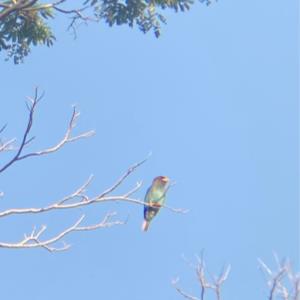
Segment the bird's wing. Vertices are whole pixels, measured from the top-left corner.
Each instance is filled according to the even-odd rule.
[[[151,199],[150,200],[151,196],[150,198],[151,190],[152,186],[150,186],[147,191],[145,195],[144,202],[149,203]]]

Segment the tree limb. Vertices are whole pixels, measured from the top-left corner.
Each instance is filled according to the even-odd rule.
[[[74,192],[60,200],[56,201],[48,206],[36,208],[16,208],[10,209],[0,212],[0,218],[6,217],[10,215],[27,214],[35,214],[47,212],[54,210],[67,209],[71,209],[91,205],[96,203],[111,202],[121,201],[136,204],[150,206],[152,205],[144,202],[144,201],[137,199],[131,197],[135,192],[139,190],[142,184],[141,182],[137,182],[137,184],[131,190],[124,194],[120,195],[114,195],[110,196],[108,195],[117,189],[125,180],[131,173],[144,163],[148,159],[144,159],[130,167],[111,187],[107,189],[103,192],[93,197],[89,197],[86,193],[88,187],[91,183],[93,176],[90,176],[87,181]],[[186,213],[187,210],[179,208],[173,208],[169,206],[163,205],[163,207],[177,213]]]
[[[198,298],[187,293],[177,286],[178,281],[179,283],[179,278],[177,278],[172,281],[172,284],[178,293],[182,295],[184,298],[192,300],[200,300],[200,299],[200,298]],[[202,300],[202,299],[201,297],[201,300]]]
[[[0,173],[4,172],[10,166],[18,161],[31,157],[36,156],[40,156],[52,153],[57,151],[65,145],[65,144],[79,140],[79,139],[91,137],[96,132],[92,131],[85,132],[76,136],[72,137],[72,131],[76,125],[76,122],[80,114],[81,113],[77,112],[75,107],[74,107],[69,125],[65,134],[61,141],[60,141],[55,145],[46,149],[34,152],[31,152],[26,154],[22,154],[25,146],[29,144],[34,138],[28,138],[29,134],[30,134],[34,118],[35,109],[40,100],[42,99],[43,95],[39,96],[37,87],[33,98],[28,98],[30,102],[27,106],[29,111],[29,115],[27,125],[20,145],[18,148],[17,152],[10,161],[0,168]],[[15,140],[11,140],[5,143],[5,147],[0,146],[0,153],[2,148],[7,149]]]
[[[194,265],[187,261],[190,266],[195,270],[201,289],[200,298],[191,295],[185,292],[180,288],[177,285],[178,279],[172,282],[173,285],[177,291],[179,293],[184,297],[188,299],[195,300],[204,300],[205,298],[206,292],[208,289],[212,290],[215,294],[217,300],[221,300],[221,287],[227,279],[230,272],[230,265],[223,269],[219,275],[220,276],[214,276],[213,281],[213,282],[208,281],[205,275],[205,263],[203,257],[203,253],[202,251],[201,257],[196,256],[197,263]]]
[[[277,270],[273,271],[260,259],[258,259],[260,268],[267,277],[267,284],[269,288],[269,293],[268,300],[275,300],[279,297],[283,300],[300,300],[299,297],[300,296],[299,291],[300,290],[299,285],[299,275],[295,274],[292,270],[290,263],[287,261],[280,262],[275,254],[275,259],[277,262]]]
[[[135,170],[147,161],[148,157],[147,158],[129,167],[119,179],[108,188],[95,196],[90,197],[87,192],[88,188],[92,181],[93,176],[91,176],[78,188],[72,193],[59,200],[54,201],[52,204],[42,207],[11,208],[0,212],[0,218],[3,218],[14,215],[39,214],[63,209],[68,210],[104,202],[112,202],[121,201],[135,204],[151,206],[153,205],[132,197],[143,185],[139,182],[127,192],[119,195],[112,195]],[[71,226],[60,232],[49,239],[42,239],[43,234],[48,227],[43,226],[38,230],[34,229],[29,235],[25,235],[23,239],[18,242],[14,243],[0,241],[0,248],[12,248],[16,249],[25,248],[43,248],[52,252],[66,250],[71,246],[64,243],[59,247],[55,246],[57,242],[62,242],[63,238],[71,232],[80,231],[88,231],[124,224],[123,221],[115,220],[111,220],[115,213],[108,213],[101,222],[91,225],[81,225],[84,218],[84,215]],[[74,107],[74,109],[64,137],[54,146],[39,151],[31,152],[24,154],[23,153],[27,145],[33,141],[29,136],[31,132],[36,108],[43,95],[40,96],[36,88],[34,98],[29,98],[29,102],[28,106],[29,114],[27,123],[20,146],[17,146],[15,155],[0,169],[0,173],[4,171],[13,164],[18,161],[34,156],[40,156],[56,152],[66,144],[84,138],[89,137],[94,134],[94,131],[89,131],[72,137],[72,132],[76,125],[79,114]],[[8,149],[13,142],[13,139],[3,144],[0,144],[0,152]],[[185,209],[178,209],[163,205],[163,207],[178,213],[186,213]],[[0,190],[0,198],[4,195]],[[0,131],[4,132],[5,125]]]
[[[66,236],[73,232],[80,231],[90,231],[95,230],[101,228],[106,228],[111,227],[117,225],[121,225],[125,223],[121,221],[111,221],[112,217],[116,215],[116,213],[108,213],[101,221],[95,224],[82,226],[81,224],[85,217],[84,214],[72,225],[67,228],[51,238],[45,240],[41,240],[41,235],[47,230],[47,226],[43,225],[38,231],[34,228],[29,236],[25,235],[23,240],[16,243],[6,243],[0,242],[0,248],[12,248],[16,249],[33,248],[43,248],[51,252],[59,251],[63,251],[69,249],[70,245],[61,240]],[[62,246],[58,247],[54,244],[60,241],[62,242]]]
[[[0,130],[0,134],[6,129],[7,125],[8,124],[6,124],[2,126]]]
[[[92,176],[81,186],[74,192],[46,207],[34,208],[16,208],[10,209],[0,212],[0,219],[11,215],[34,214],[38,214],[61,209],[71,209],[108,201],[122,201],[136,204],[152,206],[151,205],[140,200],[129,197],[141,188],[141,182],[137,182],[136,186],[123,195],[111,196],[109,194],[117,189],[133,171],[146,161],[146,159],[131,166],[111,187],[95,197],[90,198],[86,193],[88,186],[91,184]],[[68,228],[50,239],[42,241],[40,239],[41,234],[46,230],[46,226],[43,226],[39,231],[33,230],[33,232],[22,240],[16,243],[0,242],[0,248],[35,248],[40,247],[50,251],[58,251],[67,250],[70,246],[65,244],[61,247],[52,246],[53,244],[59,241],[69,233],[77,231],[84,231],[95,230],[99,228],[103,228],[124,224],[124,221],[109,221],[116,213],[109,213],[101,222],[94,225],[84,226],[79,226],[83,219],[83,217],[77,221],[74,225]],[[166,206],[162,206],[172,211],[179,213],[185,213],[186,211],[182,209],[176,209]]]
[[[10,5],[4,5],[4,3],[1,3],[1,7],[4,9],[0,12],[0,21],[2,21],[8,16],[13,13],[18,12],[30,7],[34,6],[38,1],[39,0],[32,0],[28,1],[24,0],[20,1],[21,0],[12,2],[11,3]]]
[[[60,13],[65,14],[69,14],[73,15],[71,19],[72,19],[71,23],[69,26],[69,28],[73,27],[74,23],[79,19],[85,21],[96,21],[95,19],[89,16],[85,16],[82,12],[91,7],[91,5],[83,5],[79,4],[79,8],[68,9],[60,7],[60,6],[68,1],[62,0],[50,3],[46,3],[38,5],[38,0],[20,0],[18,1],[13,1],[9,4],[4,3],[0,3],[0,8],[3,8],[0,12],[0,22],[5,20],[9,15],[16,13],[20,15],[23,12],[33,12],[40,11],[44,9],[53,9]]]
[[[12,139],[11,139],[5,142],[1,142],[0,140],[0,152],[9,151],[15,150],[14,149],[13,144],[15,143],[16,139],[14,138]]]

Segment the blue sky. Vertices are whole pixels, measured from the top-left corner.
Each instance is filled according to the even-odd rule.
[[[81,113],[76,132],[95,128],[96,137],[67,146],[59,152],[50,156],[22,161],[9,169],[1,176],[0,187],[7,196],[1,200],[1,209],[11,207],[42,206],[71,192],[94,173],[95,179],[90,189],[91,196],[101,192],[115,181],[131,164],[145,158],[151,150],[152,157],[133,174],[119,191],[125,192],[140,179],[145,183],[135,197],[142,199],[147,188],[156,175],[167,175],[178,183],[169,192],[167,201],[169,206],[187,208],[191,211],[184,215],[162,210],[146,234],[140,231],[142,220],[142,206],[112,203],[78,210],[71,213],[63,212],[24,218],[11,217],[0,223],[2,241],[15,241],[31,230],[33,225],[48,224],[47,237],[72,223],[85,211],[91,224],[109,211],[116,211],[121,219],[129,218],[127,225],[93,232],[73,234],[65,239],[73,246],[68,252],[51,254],[41,249],[31,250],[2,250],[1,293],[5,299],[45,300],[60,299],[124,299],[139,300],[162,299],[182,299],[171,285],[172,278],[179,276],[184,289],[196,295],[199,291],[195,276],[183,259],[182,255],[191,260],[204,249],[206,261],[211,273],[218,273],[224,264],[231,263],[232,271],[223,291],[224,299],[239,300],[268,299],[264,278],[258,268],[258,256],[274,267],[273,251],[281,257],[289,257],[299,271],[299,204],[298,185],[299,179],[298,112],[298,1],[220,1],[208,7],[197,3],[190,12],[182,14],[167,13],[168,23],[159,39],[125,27],[109,28],[102,24],[81,27],[75,41],[60,23],[56,24],[58,41],[52,49],[36,48],[21,66],[0,60],[2,79],[1,123],[9,123],[4,137],[20,137],[26,121],[25,96],[32,95],[36,85],[45,91],[44,101],[39,105],[33,130],[36,139],[32,149],[39,149],[55,143],[63,133],[71,112],[71,105],[76,104]]]

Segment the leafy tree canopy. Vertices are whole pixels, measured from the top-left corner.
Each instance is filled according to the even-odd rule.
[[[49,3],[37,0],[7,0],[5,1],[0,1],[0,51],[7,53],[8,58],[12,58],[15,64],[21,63],[26,55],[30,54],[30,48],[39,44],[50,46],[55,42],[55,35],[49,23],[49,19],[54,19],[59,14],[67,15],[72,18],[69,27],[75,30],[77,22],[98,22],[102,20],[110,26],[126,24],[131,27],[135,25],[144,33],[152,30],[156,37],[160,37],[161,24],[166,23],[166,19],[161,12],[166,9],[174,10],[175,12],[188,10],[195,0],[89,0],[81,1],[60,0]],[[198,0],[202,3],[209,5],[212,0]]]

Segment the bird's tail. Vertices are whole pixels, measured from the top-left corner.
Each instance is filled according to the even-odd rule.
[[[142,225],[142,231],[147,231],[149,227],[150,224],[151,223],[145,220],[144,221]]]

